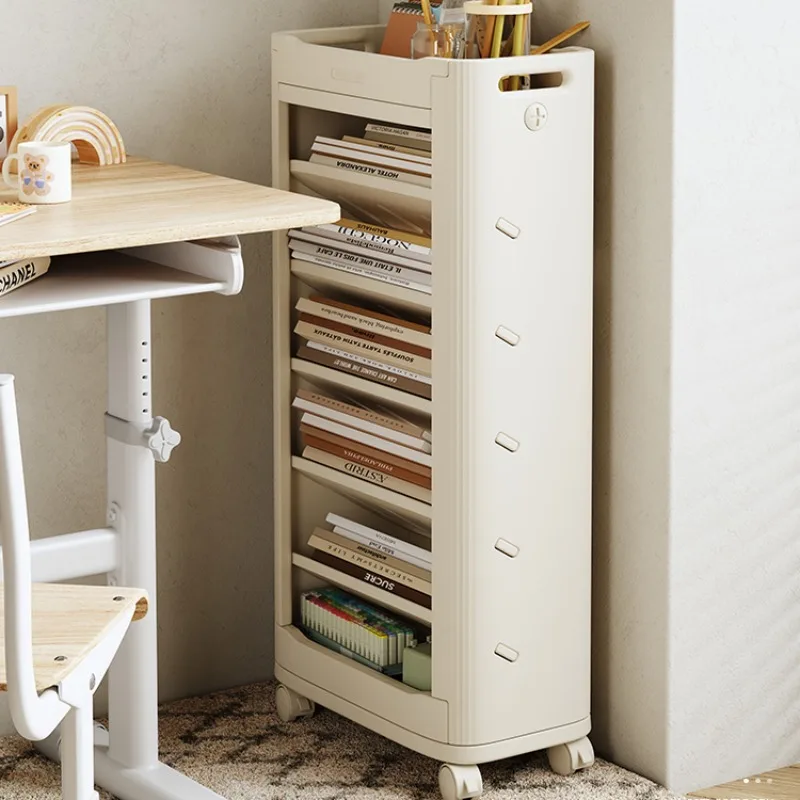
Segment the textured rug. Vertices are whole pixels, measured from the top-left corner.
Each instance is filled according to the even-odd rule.
[[[161,712],[162,760],[230,800],[428,800],[439,797],[436,762],[402,748],[324,709],[312,718],[285,724],[275,714],[273,684],[261,684],[212,695],[165,704]],[[520,757],[482,767],[486,800],[670,800],[678,796],[636,775],[602,761],[568,779],[552,774],[544,759],[538,755]],[[58,768],[37,754],[28,743],[12,737],[0,740],[0,800],[60,800]],[[109,800],[109,795],[101,792],[102,800]]]

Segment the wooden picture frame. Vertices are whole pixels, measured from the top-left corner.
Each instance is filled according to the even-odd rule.
[[[17,88],[12,86],[0,86],[0,162],[1,164],[8,152],[12,139],[16,132],[18,127]]]

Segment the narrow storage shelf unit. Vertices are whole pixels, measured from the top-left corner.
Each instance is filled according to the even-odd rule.
[[[482,792],[478,764],[546,748],[553,768],[564,775],[592,764],[590,705],[594,59],[592,51],[571,47],[543,55],[479,60],[401,59],[378,55],[381,26],[279,33],[273,39],[273,161],[276,186],[337,201],[348,219],[416,236],[415,257],[429,260],[431,295],[365,276],[339,256],[338,270],[325,265],[325,251],[305,251],[309,261],[292,260],[287,235],[274,236],[273,282],[275,454],[275,662],[279,713],[286,720],[312,713],[314,701],[444,764],[439,781],[446,799],[476,797]],[[430,691],[415,688],[310,641],[299,627],[309,619],[309,598],[325,595],[337,598],[341,589],[423,628],[420,637],[431,636]],[[384,456],[382,485],[333,459],[343,437],[330,428],[327,440],[301,403],[316,392],[332,403],[359,404],[369,414],[398,413],[418,432],[417,446],[432,431],[431,456]],[[368,123],[423,128],[431,133],[405,132],[428,147],[432,188],[310,161],[315,136],[353,143],[376,132]],[[406,596],[360,579],[366,563],[337,531],[336,516],[392,537],[390,554],[417,557],[419,572],[402,587]],[[401,380],[341,362],[359,327],[373,354],[389,357]],[[357,465],[393,450],[365,444],[343,449]],[[395,352],[387,329],[372,328],[359,309],[406,326],[394,336]],[[503,91],[505,77],[535,76],[530,89]],[[417,493],[405,481],[430,492],[431,505],[386,487]],[[352,555],[360,570],[329,567]],[[322,325],[327,314],[329,337],[308,326]],[[399,258],[400,278],[414,266]]]

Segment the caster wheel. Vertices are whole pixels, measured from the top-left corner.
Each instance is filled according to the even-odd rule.
[[[477,766],[468,766],[443,764],[439,772],[439,786],[443,800],[466,800],[480,797],[483,792],[483,785],[480,771]]]
[[[94,722],[94,745],[99,746],[108,747],[110,743],[109,732],[107,727],[101,723],[97,722]]]
[[[275,700],[276,704],[276,708],[279,718],[284,722],[290,722],[303,717],[309,717],[313,715],[315,711],[315,706],[314,702],[294,692],[284,685],[279,685],[276,690]]]
[[[553,771],[559,775],[568,776],[573,774],[578,770],[591,766],[594,762],[594,751],[590,741],[586,736],[581,739],[548,748],[547,753],[550,766]]]

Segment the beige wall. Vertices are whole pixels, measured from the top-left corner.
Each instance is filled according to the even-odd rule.
[[[239,298],[206,297],[155,303],[153,313],[155,412],[168,417],[185,438],[171,462],[158,468],[160,678],[162,697],[173,697],[263,679],[272,671],[271,532],[271,434],[269,254],[267,237],[250,237],[246,243],[246,291]],[[270,181],[270,34],[277,30],[375,21],[375,0],[227,0],[142,0],[136,3],[6,0],[3,7],[0,83],[18,85],[22,115],[48,103],[65,102],[99,107],[117,122],[131,152],[261,183]],[[0,322],[2,370],[16,373],[34,536],[42,536],[104,524],[104,466],[105,356],[104,311],[98,310]],[[21,30],[26,11],[35,16],[37,33],[33,40]],[[20,27],[20,36],[8,35],[5,25],[13,19]]]

